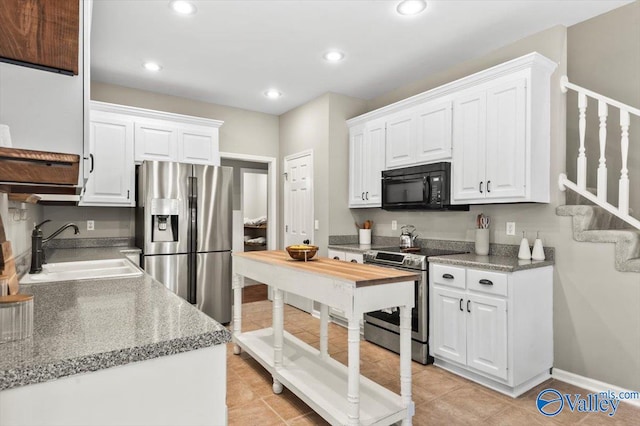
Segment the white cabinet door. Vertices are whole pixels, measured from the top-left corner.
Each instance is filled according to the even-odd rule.
[[[415,116],[413,108],[408,110],[395,114],[386,119],[386,132],[385,155],[386,159],[385,163],[386,169],[390,169],[414,164],[416,160],[416,152],[415,141],[416,137],[415,130]]]
[[[214,165],[220,165],[218,132],[220,131],[216,128],[211,128],[196,126],[180,126],[178,133],[178,141],[179,161],[186,163]]]
[[[345,261],[346,259],[346,254],[344,251],[340,251],[331,249],[328,249],[328,258]]]
[[[525,178],[527,169],[526,162],[526,81],[524,77],[513,81],[505,81],[487,89],[487,124],[486,163],[486,198],[521,198],[526,196]]]
[[[448,159],[450,159],[452,154],[451,148],[452,144],[452,101],[441,102],[437,101],[422,105],[416,109],[415,117],[416,137],[416,147],[415,162],[419,164]]]
[[[177,129],[175,125],[158,120],[152,120],[135,118],[135,162],[141,162],[145,160],[174,161],[178,161],[178,144]]]
[[[79,205],[135,206],[134,190],[135,172],[133,158],[133,146],[134,130],[133,121],[115,114],[99,113],[92,113],[90,121],[90,173]]]
[[[433,287],[433,307],[432,318],[433,330],[432,344],[434,356],[453,361],[465,365],[467,357],[466,350],[466,315],[464,303],[466,299],[464,292]]]
[[[364,161],[365,145],[365,125],[350,128],[349,157],[349,207],[359,207],[365,204],[364,193],[365,195],[364,184],[364,169],[365,165]]]
[[[453,120],[453,142],[454,146],[452,164],[452,202],[462,203],[466,200],[483,199],[485,191],[486,103],[486,91],[482,90],[468,93],[459,97],[454,101]]]
[[[384,168],[385,158],[385,125],[383,120],[379,120],[367,123],[365,137],[365,151],[363,156],[364,166],[364,178],[363,178],[365,194],[365,205],[368,207],[381,207],[382,199],[381,173]]]
[[[469,295],[465,307],[467,311],[467,365],[483,372],[502,379],[507,379],[507,327],[506,300],[497,298],[473,295]]]
[[[384,120],[376,120],[359,126],[355,126],[350,129],[349,156],[349,207],[353,208],[362,207],[381,207],[381,173],[384,167],[385,131]]]

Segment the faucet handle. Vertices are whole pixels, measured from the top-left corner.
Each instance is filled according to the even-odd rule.
[[[34,230],[39,230],[42,225],[48,222],[51,222],[51,220],[47,219],[36,225],[34,223]]]

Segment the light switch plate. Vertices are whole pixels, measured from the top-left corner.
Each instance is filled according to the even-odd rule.
[[[391,230],[397,230],[397,222],[396,220],[392,220],[391,223]]]
[[[314,228],[315,230],[319,230],[319,220],[315,220],[314,223]]]
[[[94,220],[87,220],[87,230],[89,231],[93,231],[95,229],[95,225]]]

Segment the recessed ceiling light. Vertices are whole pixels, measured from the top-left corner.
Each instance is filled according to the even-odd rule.
[[[345,58],[345,54],[339,51],[335,50],[331,50],[331,51],[326,52],[323,56],[326,61],[331,62],[338,62]]]
[[[197,10],[194,4],[188,1],[182,0],[172,0],[169,4],[172,10],[179,14],[184,15],[189,15],[194,14]]]
[[[263,94],[267,97],[271,99],[277,99],[282,96],[282,93],[279,91],[275,89],[269,89]]]
[[[404,0],[398,4],[396,9],[399,14],[404,15],[415,15],[420,13],[425,10],[427,5],[425,0]]]
[[[148,62],[143,63],[143,67],[147,70],[149,71],[156,72],[160,71],[162,68],[158,63],[150,61],[146,61]]]

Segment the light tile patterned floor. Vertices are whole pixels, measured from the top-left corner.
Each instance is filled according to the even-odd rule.
[[[535,401],[539,392],[548,387],[554,388],[563,393],[579,393],[584,395],[590,392],[553,379],[533,389],[517,399],[510,398],[433,366],[424,366],[414,362],[412,366],[412,389],[416,410],[413,420],[414,425],[533,425],[559,425],[576,424],[588,426],[595,425],[640,425],[640,410],[627,404],[621,404],[615,416],[611,417],[598,413],[574,413],[565,409],[555,418],[546,418],[537,411]],[[227,403],[229,411],[229,426],[304,425],[327,425],[325,421],[298,398],[286,389],[281,395],[273,394],[271,387],[272,381],[270,375],[254,360],[247,354],[233,355],[233,346],[228,344],[228,373]],[[363,340],[361,344],[361,373],[393,391],[399,393],[399,364],[398,355]],[[285,329],[315,347],[319,346],[319,320],[285,304]],[[268,300],[243,304],[243,331],[271,326],[271,304]],[[346,365],[346,329],[330,323],[329,336],[329,352],[333,357]]]

